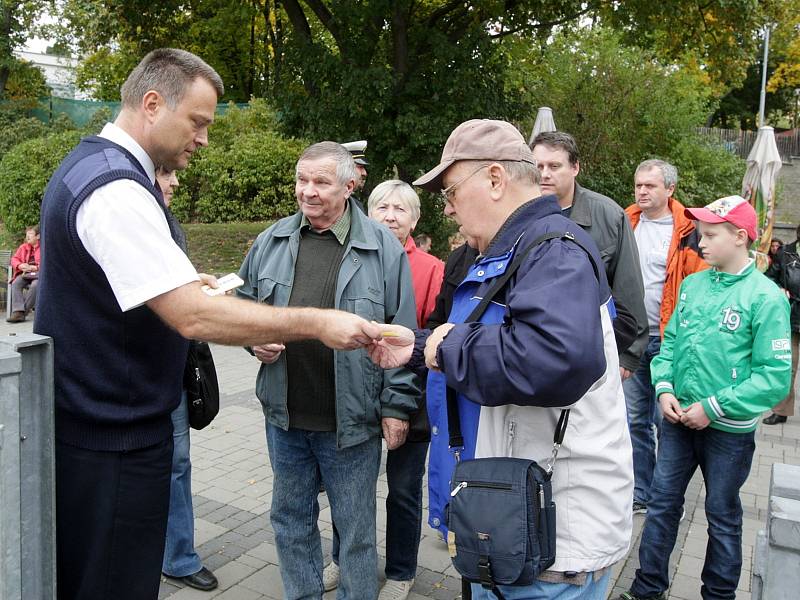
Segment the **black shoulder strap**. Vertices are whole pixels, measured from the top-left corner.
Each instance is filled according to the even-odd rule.
[[[503,275],[498,278],[464,322],[472,322],[477,321],[494,298],[505,286],[531,251],[542,243],[555,239],[564,239],[574,243],[586,253],[592,265],[595,276],[599,281],[599,272],[598,267],[590,251],[569,232],[548,232],[538,237],[520,253],[516,254],[512,262],[508,267]],[[457,393],[448,385],[447,390],[447,404],[449,439],[449,445],[451,449],[459,449],[464,447],[464,441],[461,429],[460,416],[457,400]],[[567,425],[569,414],[569,409],[564,409],[561,413],[554,435],[554,445],[558,447],[562,444]]]

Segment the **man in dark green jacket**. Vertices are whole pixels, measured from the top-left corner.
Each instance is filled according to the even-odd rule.
[[[577,144],[570,134],[562,132],[543,132],[536,136],[531,145],[539,169],[542,176],[541,189],[543,194],[555,194],[563,214],[578,224],[590,235],[597,245],[606,268],[606,274],[614,298],[623,304],[636,320],[636,340],[619,356],[622,379],[627,379],[638,368],[640,359],[648,344],[648,325],[644,299],[644,290],[637,247],[632,228],[622,208],[610,198],[580,186],[576,181],[580,168]]]

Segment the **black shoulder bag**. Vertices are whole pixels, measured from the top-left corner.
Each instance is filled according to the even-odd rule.
[[[505,600],[497,585],[523,586],[532,584],[540,574],[554,563],[556,550],[556,507],[553,501],[551,481],[554,464],[568,424],[569,409],[562,410],[554,435],[552,454],[544,468],[531,459],[499,457],[459,461],[460,450],[464,447],[456,391],[447,388],[447,404],[450,448],[455,452],[457,462],[451,482],[451,499],[447,509],[448,545],[455,569],[468,581],[481,584],[484,588],[492,590],[500,600]],[[547,241],[558,238],[572,241],[587,253],[597,277],[598,268],[590,252],[569,233],[553,232],[540,236],[515,258],[504,274],[495,283],[464,322],[476,322],[493,298],[502,290],[527,256],[535,247]]]
[[[200,431],[209,424],[219,412],[219,386],[213,358],[208,344],[202,341],[190,340],[189,351],[184,372],[183,383],[187,396],[187,406],[190,427]]]

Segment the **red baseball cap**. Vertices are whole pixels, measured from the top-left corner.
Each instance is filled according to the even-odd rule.
[[[721,198],[701,208],[686,208],[685,213],[688,218],[712,224],[727,222],[739,229],[744,229],[752,242],[757,238],[757,218],[755,210],[749,202],[739,195]]]

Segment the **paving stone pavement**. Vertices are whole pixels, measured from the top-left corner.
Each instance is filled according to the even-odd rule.
[[[242,349],[213,346],[222,394],[222,409],[215,421],[205,429],[191,433],[196,547],[205,565],[214,571],[220,582],[219,588],[211,592],[193,590],[169,578],[162,578],[159,599],[182,600],[279,600],[282,593],[274,535],[269,522],[272,476],[267,457],[263,414],[253,391],[258,362]],[[800,465],[800,416],[778,426],[762,426],[757,433],[757,446],[751,473],[741,492],[744,511],[743,544],[744,565],[736,598],[749,600],[752,558],[756,534],[765,524],[771,465],[776,462]],[[698,472],[692,481],[686,495],[686,518],[681,524],[675,549],[670,560],[672,583],[669,600],[697,600],[700,596],[700,578],[707,539],[702,480]],[[446,547],[428,526],[425,512],[418,571],[410,599],[454,600],[460,597],[460,581],[448,558]],[[632,549],[626,559],[614,567],[609,598],[615,598],[630,585],[638,564],[638,545],[644,516],[635,516]],[[377,523],[379,555],[385,556],[385,509],[383,504],[388,490],[383,466],[378,483],[378,508]],[[330,510],[324,493],[320,498],[320,524],[325,560],[329,560],[332,534]],[[29,322],[12,325],[0,321],[0,335],[32,330]],[[323,597],[332,600],[336,595],[332,591]]]

